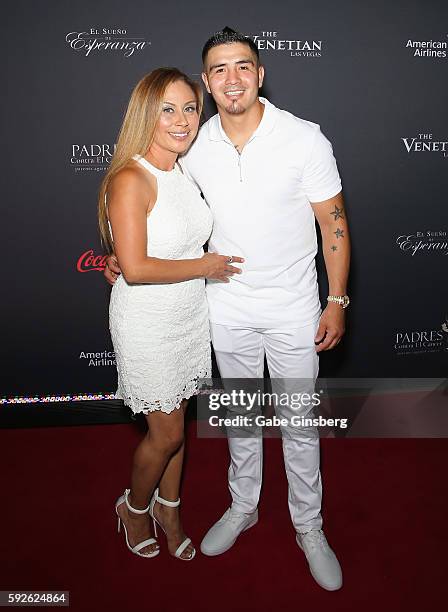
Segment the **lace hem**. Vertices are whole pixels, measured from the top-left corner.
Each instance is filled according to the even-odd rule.
[[[169,414],[173,411],[180,408],[182,401],[198,394],[200,390],[198,386],[200,379],[205,379],[209,378],[211,374],[210,370],[201,370],[198,375],[188,381],[181,391],[171,398],[166,398],[162,400],[146,400],[128,395],[122,392],[118,389],[114,398],[123,400],[124,404],[131,409],[134,414],[141,413],[146,415],[151,412],[160,411]]]

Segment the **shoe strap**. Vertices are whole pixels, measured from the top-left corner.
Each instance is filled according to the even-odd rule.
[[[156,501],[163,505],[170,507],[178,507],[180,504],[180,498],[179,498],[175,501],[169,501],[159,496],[159,489],[157,488],[154,494],[155,498]]]
[[[138,552],[147,546],[151,544],[158,544],[157,540],[153,538],[149,538],[139,543],[131,549],[133,550],[131,551]]]
[[[126,489],[124,493],[125,502],[128,509],[132,512],[138,514],[144,514],[148,512],[149,510],[149,505],[144,509],[136,509],[131,506],[128,500],[128,496],[131,490],[127,489]]]
[[[186,538],[177,549],[175,552],[174,556],[177,557],[181,557],[182,554],[191,542],[191,540],[190,538]]]

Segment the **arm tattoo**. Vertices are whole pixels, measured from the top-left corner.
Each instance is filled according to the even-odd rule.
[[[335,221],[340,218],[344,219],[343,212],[343,207],[340,208],[335,205],[335,210],[329,213],[332,215],[334,215],[334,219]]]
[[[334,232],[333,232],[336,236],[337,239],[342,238],[344,238],[344,230],[341,230],[340,228],[336,228],[338,229]]]

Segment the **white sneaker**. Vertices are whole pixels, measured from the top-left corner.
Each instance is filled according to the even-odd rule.
[[[323,531],[315,529],[303,534],[297,533],[296,538],[297,544],[304,552],[308,562],[311,573],[316,582],[324,589],[331,591],[340,589],[342,585],[342,573],[340,565],[335,554],[328,544]]]
[[[258,509],[250,514],[237,513],[229,507],[224,514],[221,519],[214,524],[207,533],[201,543],[200,549],[202,553],[208,556],[213,556],[221,554],[231,548],[240,534],[254,525],[258,522]]]

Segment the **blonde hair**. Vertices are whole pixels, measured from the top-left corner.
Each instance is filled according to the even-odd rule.
[[[102,244],[109,253],[113,252],[113,242],[109,227],[106,203],[106,196],[109,184],[113,177],[123,168],[127,165],[134,155],[146,155],[152,143],[162,108],[165,91],[169,85],[179,80],[184,81],[193,91],[196,99],[198,114],[202,114],[203,98],[202,90],[199,84],[193,81],[185,74],[176,68],[158,68],[145,76],[139,81],[132,92],[118,138],[115,151],[110,165],[100,186],[98,202],[98,218]]]

